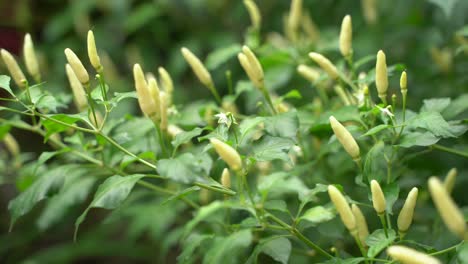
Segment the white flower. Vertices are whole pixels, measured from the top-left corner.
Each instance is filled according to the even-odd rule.
[[[225,124],[229,127],[230,127],[232,123],[232,119],[229,117],[230,115],[229,111],[226,115],[226,113],[219,112],[221,113],[215,115],[216,118],[218,118],[218,124]]]
[[[359,91],[353,94],[355,98],[356,98],[358,102],[358,106],[360,107],[364,105],[365,96],[364,93],[363,89],[360,89]]]
[[[394,114],[392,113],[390,109],[391,109],[391,105],[386,106],[385,108],[383,108],[379,106],[376,107],[381,111],[381,112],[383,115],[388,116],[392,118],[394,117]]]

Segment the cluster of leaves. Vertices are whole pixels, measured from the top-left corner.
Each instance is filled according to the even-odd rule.
[[[72,98],[68,93],[51,93],[48,81],[28,87],[28,91],[20,91],[10,85],[10,76],[0,76],[0,86],[8,92],[7,106],[0,106],[0,139],[17,129],[39,135],[49,148],[35,157],[25,152],[13,157],[1,152],[2,182],[14,182],[19,192],[8,204],[11,234],[20,231],[23,238],[32,229],[31,236],[48,236],[52,230],[74,230],[76,244],[59,244],[42,254],[37,253],[28,260],[47,262],[65,262],[90,256],[119,256],[137,260],[157,259],[164,262],[176,253],[179,263],[252,263],[274,261],[282,263],[357,263],[375,260],[390,263],[384,249],[393,244],[404,244],[429,253],[437,253],[445,262],[462,263],[468,261],[468,249],[447,232],[428,198],[425,181],[430,175],[448,172],[447,159],[453,167],[463,165],[468,155],[464,134],[467,130],[468,93],[452,98],[426,98],[418,110],[404,110],[398,95],[389,116],[375,96],[369,98],[369,104],[345,105],[332,90],[333,81],[323,72],[314,83],[305,82],[295,71],[299,63],[314,64],[307,57],[308,51],[319,50],[335,56],[337,49],[327,43],[338,38],[325,36],[317,41],[294,42],[276,37],[262,42],[260,32],[250,29],[244,39],[257,54],[264,70],[266,88],[274,95],[274,106],[285,110],[273,116],[258,90],[240,74],[240,67],[232,60],[241,49],[241,43],[230,44],[210,52],[205,64],[210,71],[227,71],[227,83],[216,87],[225,87],[222,106],[205,99],[185,103],[176,97],[170,112],[170,124],[182,127],[182,133],[158,135],[150,118],[124,113],[118,109],[136,105],[136,93],[131,91],[116,92],[110,80],[104,88],[100,82],[90,93],[92,102],[100,109],[106,108],[103,129],[96,129],[87,112],[75,113],[69,107]],[[414,224],[404,240],[399,240],[395,228],[384,232],[371,205],[369,182],[375,179],[381,183],[386,199],[390,223],[394,223],[407,191],[414,186],[420,186],[423,194],[415,214]],[[326,193],[328,184],[334,184],[349,194],[348,201],[362,207],[372,233],[366,240],[367,253],[363,255],[341,222]],[[373,66],[375,49],[361,56],[356,52],[356,61],[350,63],[340,58],[333,61],[355,86],[369,86],[372,96],[375,71]],[[220,175],[227,164],[217,156],[208,143],[212,136],[228,143],[242,155],[245,170],[240,174],[231,171],[232,187],[221,186]],[[327,119],[332,115],[346,124],[361,148],[361,168],[357,167],[333,135]],[[130,34],[156,15],[143,6],[125,23]],[[21,239],[6,242],[8,235],[2,236],[2,254],[21,246]],[[389,76],[396,80],[406,65],[396,64],[389,67]],[[453,8],[443,1],[431,1],[449,15]],[[27,227],[20,221],[29,214],[36,216],[33,227]],[[414,105],[413,87],[410,81],[408,98]],[[367,78],[356,80],[358,72],[367,72]],[[54,22],[56,33],[61,33],[60,22]],[[67,232],[66,241],[73,241],[73,232]],[[247,189],[241,189],[243,176],[247,181]],[[181,82],[176,81],[176,89],[182,89]],[[67,18],[65,14],[55,19],[61,21]],[[108,93],[106,97],[101,94],[102,88]]]

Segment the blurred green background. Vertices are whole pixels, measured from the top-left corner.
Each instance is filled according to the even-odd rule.
[[[218,49],[235,44],[243,45],[250,22],[248,14],[241,0],[165,0],[143,1],[117,0],[19,0],[15,1],[1,0],[0,5],[0,46],[20,55],[23,34],[30,31],[40,56],[44,78],[50,91],[67,94],[69,90],[64,71],[65,58],[63,50],[70,47],[82,58],[86,58],[86,32],[92,28],[103,60],[111,90],[119,92],[134,90],[130,67],[135,63],[141,63],[146,71],[156,72],[158,66],[165,66],[175,81],[175,104],[182,104],[210,97],[209,91],[196,80],[180,53],[180,47],[186,46],[203,59]],[[468,0],[404,0],[378,1],[377,20],[372,24],[364,18],[361,1],[304,0],[304,5],[320,31],[320,40],[298,50],[297,60],[285,66],[285,72],[293,73],[298,63],[303,61],[308,51],[324,52],[331,59],[340,59],[338,44],[339,26],[344,15],[349,14],[353,17],[353,46],[356,59],[375,54],[380,48],[386,52],[388,65],[403,63],[409,75],[410,108],[418,109],[422,104],[421,99],[442,96],[453,97],[468,91],[467,29]],[[170,236],[171,225],[177,222],[177,208],[166,209],[156,206],[144,217],[134,209],[115,214],[101,223],[108,213],[103,210],[95,210],[82,229],[83,233],[78,244],[72,243],[73,221],[82,208],[76,208],[59,224],[46,230],[46,235],[37,230],[35,221],[42,208],[37,208],[18,222],[13,232],[8,233],[9,220],[7,205],[17,192],[14,184],[0,185],[0,263],[16,263],[24,261],[28,263],[99,262],[125,263],[132,262],[173,263],[179,249],[169,242],[159,243],[160,236]],[[289,12],[290,0],[257,0],[263,18],[262,22],[260,46],[275,39],[275,32],[283,35],[283,17]],[[220,93],[227,94],[226,70],[232,71],[233,80],[246,79],[235,57],[231,56],[229,60],[224,61],[211,70]],[[37,153],[42,147],[40,139],[27,134],[19,134],[19,139],[22,149]],[[277,89],[279,94],[306,84],[298,75],[289,74]],[[118,115],[140,112],[133,101],[124,107],[119,107]],[[391,89],[397,92],[398,76],[391,79]],[[366,65],[367,69],[373,68],[373,62]],[[1,73],[6,74],[5,68],[0,66]],[[447,169],[451,161],[447,158]]]

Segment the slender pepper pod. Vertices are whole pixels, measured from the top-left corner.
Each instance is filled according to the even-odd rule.
[[[303,77],[310,82],[312,82],[312,83],[319,79],[320,75],[320,74],[318,71],[311,67],[307,66],[303,64],[300,64],[297,68],[297,72]]]
[[[339,214],[342,221],[348,230],[354,235],[356,234],[357,230],[357,226],[355,217],[348,203],[345,198],[342,194],[335,186],[329,184],[328,189],[328,193],[331,200],[335,206]]]
[[[310,52],[309,55],[309,57],[317,63],[332,79],[338,79],[339,77],[338,71],[336,67],[325,57],[321,54],[314,52]]]
[[[231,176],[229,170],[226,168],[224,168],[224,169],[221,176],[221,182],[222,186],[229,189],[230,187],[231,189]]]
[[[35,51],[33,42],[30,34],[28,32],[25,36],[24,40],[23,51],[23,55],[26,67],[26,68],[29,73],[34,79],[36,82],[40,82],[41,78],[41,75],[39,69],[39,65]]]
[[[240,156],[238,152],[233,148],[229,145],[215,138],[211,138],[210,141],[211,144],[220,157],[227,163],[232,170],[237,171],[241,169],[242,167],[242,161]]]
[[[183,56],[186,61],[191,67],[193,71],[202,84],[203,84],[210,89],[215,86],[214,85],[211,75],[210,74],[198,57],[197,57],[188,49],[184,47],[181,50]]]
[[[387,93],[388,85],[388,78],[387,69],[386,58],[385,53],[381,50],[379,50],[377,54],[376,66],[375,79],[376,86],[378,93],[379,98],[380,98],[385,102]]]
[[[0,53],[4,63],[6,66],[13,79],[18,86],[23,89],[27,86],[26,85],[27,80],[23,72],[15,59],[12,54],[4,49],[1,49]]]
[[[160,78],[161,83],[164,89],[167,93],[172,94],[174,89],[173,81],[170,75],[165,68],[161,67],[159,67],[158,70]]]
[[[242,52],[238,54],[238,58],[241,65],[256,88],[260,89],[264,89],[264,74],[263,69],[259,61],[256,56],[251,50],[249,47],[243,45]]]
[[[426,254],[404,246],[400,246],[396,245],[395,246],[391,246],[387,248],[387,253],[391,258],[400,262],[403,264],[441,264],[441,262],[436,258]]]
[[[402,94],[406,94],[407,92],[407,75],[406,71],[403,71],[400,78],[400,86],[401,92]]]
[[[341,144],[345,150],[353,159],[353,160],[358,161],[360,158],[360,152],[359,147],[355,140],[351,134],[334,116],[330,116],[329,120],[333,131],[336,137]]]
[[[298,28],[300,24],[303,11],[302,10],[302,0],[292,0],[291,3],[290,10],[287,22],[287,31],[289,34],[289,39],[296,42],[297,38]]]
[[[367,24],[372,25],[374,25],[377,21],[378,16],[377,9],[377,0],[361,0],[362,10],[364,18]]]
[[[458,173],[456,168],[452,168],[447,174],[446,179],[445,177],[444,184],[445,188],[449,194],[451,193],[454,187],[456,179]]]
[[[103,71],[103,67],[101,63],[100,58],[97,51],[94,34],[92,30],[89,30],[87,36],[87,44],[88,56],[90,61],[92,65],[98,73],[102,72]]]
[[[254,1],[252,0],[244,0],[243,2],[249,14],[251,21],[253,27],[257,30],[259,30],[261,26],[261,20],[262,18],[258,7]]]
[[[88,103],[86,94],[82,84],[79,80],[72,68],[69,64],[66,64],[65,69],[66,67],[66,72],[69,82],[70,86],[72,89],[74,101],[75,105],[80,112],[84,111],[88,106]]]
[[[137,93],[138,101],[141,110],[145,115],[150,117],[152,112],[154,112],[155,106],[154,108],[154,103],[149,90],[148,85],[146,81],[145,76],[141,67],[139,64],[135,64],[133,68],[133,72],[135,84],[135,88]]]
[[[163,91],[160,91],[160,127],[162,131],[167,131],[168,127],[168,101],[167,97],[168,97],[167,93]]]
[[[368,226],[365,217],[360,209],[356,204],[352,204],[351,209],[356,221],[356,224],[358,232],[358,237],[360,241],[363,246],[367,246],[365,241],[369,234]]]
[[[377,214],[381,215],[385,212],[386,208],[386,200],[383,192],[381,188],[379,183],[375,180],[371,180],[371,189],[373,206]]]
[[[341,26],[341,29],[339,39],[339,45],[340,51],[343,56],[344,57],[348,57],[351,55],[352,51],[352,22],[351,17],[350,15],[346,15],[343,19]]]
[[[408,194],[408,195],[398,217],[397,222],[398,229],[400,233],[401,234],[405,234],[409,228],[412,222],[413,218],[414,210],[416,205],[418,193],[418,188],[414,187]]]
[[[8,133],[4,136],[3,141],[6,147],[10,153],[13,157],[17,157],[20,153],[20,148],[18,143],[16,139],[9,133]]]
[[[64,52],[66,56],[68,62],[72,68],[78,78],[83,85],[87,85],[89,82],[89,76],[81,61],[77,56],[71,49],[67,48]]]
[[[148,85],[149,93],[153,102],[151,105],[154,108],[150,111],[149,115],[153,122],[157,122],[160,120],[161,116],[161,107],[160,90],[157,83],[156,79],[154,77],[148,79]]]
[[[431,177],[428,182],[429,188],[430,193],[433,201],[441,217],[445,224],[451,232],[463,239],[465,235],[466,229],[466,223],[463,214],[455,203],[452,199],[442,183],[441,183],[439,179],[435,177]]]

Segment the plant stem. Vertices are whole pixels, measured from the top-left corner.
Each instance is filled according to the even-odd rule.
[[[160,125],[155,122],[153,122],[157,132],[158,136],[159,142],[161,149],[163,157],[167,157],[168,152],[167,151],[163,136],[163,134],[161,130]],[[174,152],[172,156],[174,156],[175,152]]]
[[[268,213],[267,217],[268,217],[278,224],[286,229],[293,235],[303,242],[311,248],[315,250],[320,254],[328,258],[333,259],[334,257],[304,236],[300,231],[295,228],[294,228],[280,219],[270,213]]]
[[[264,86],[260,89],[264,97],[272,112],[275,116],[277,113],[277,112],[275,108],[270,95],[266,87]]]
[[[382,214],[378,214],[378,216],[380,220],[383,227],[386,238],[388,238],[388,234],[386,222],[385,215],[383,212]]]
[[[454,149],[437,144],[432,145],[432,148],[443,151],[457,155],[467,158],[468,158],[468,153],[464,152]]]
[[[220,96],[216,89],[217,88],[213,85],[215,84],[212,84],[208,87],[211,92],[215,98],[215,99],[220,106],[222,105],[222,101]]]
[[[440,255],[451,251],[455,249],[459,246],[465,242],[463,241],[459,243],[448,248],[432,253],[428,254],[433,256],[437,255]]]
[[[198,182],[195,182],[194,185],[205,189],[220,193],[231,196],[233,196],[237,193],[229,189],[223,189],[218,187],[214,187],[209,185]]]

